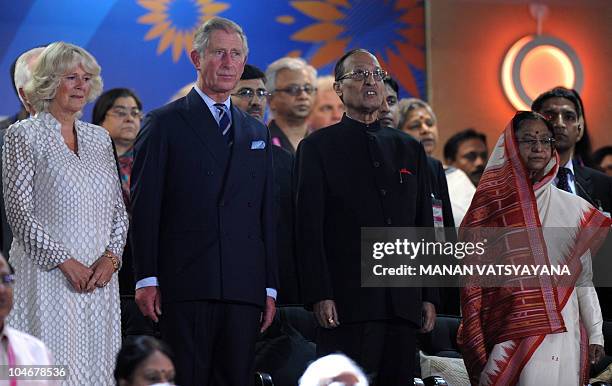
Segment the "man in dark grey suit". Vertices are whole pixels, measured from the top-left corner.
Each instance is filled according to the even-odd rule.
[[[554,183],[558,188],[581,197],[608,216],[612,211],[612,178],[601,172],[592,168],[585,166],[583,161],[579,156],[579,148],[591,147],[584,145],[589,142],[587,131],[584,109],[580,96],[576,91],[561,87],[557,87],[538,96],[532,105],[532,110],[542,114],[552,123],[556,142],[555,146],[560,158],[560,167]],[[594,285],[598,285],[603,277],[607,277],[611,263],[608,251],[612,250],[612,237],[609,236],[604,245],[593,259]],[[597,291],[604,319],[608,321],[612,320],[612,289],[608,286],[597,286]]]
[[[161,333],[176,355],[177,383],[188,385],[252,385],[254,346],[258,333],[268,327],[274,317],[277,282],[276,244],[274,234],[272,156],[268,132],[264,125],[231,104],[230,94],[242,74],[248,51],[246,39],[240,26],[229,20],[216,17],[207,21],[196,31],[191,59],[198,73],[196,84],[187,96],[151,112],[145,120],[136,144],[131,186],[132,216],[131,231],[136,289],[135,299],[143,314],[157,321],[159,316]]]

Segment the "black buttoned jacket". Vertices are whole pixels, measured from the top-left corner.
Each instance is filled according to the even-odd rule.
[[[362,288],[360,267],[361,227],[431,227],[433,222],[427,158],[421,145],[406,134],[394,129],[380,126],[378,121],[368,126],[344,116],[339,123],[313,133],[303,140],[298,147],[294,172],[296,199],[296,247],[298,271],[304,303],[308,306],[325,299],[331,299],[335,301],[341,323],[381,320],[397,317],[410,321],[416,326],[420,325],[422,300],[437,303],[437,290],[416,288]]]

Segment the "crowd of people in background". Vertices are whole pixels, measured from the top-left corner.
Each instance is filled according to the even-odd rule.
[[[415,98],[401,99],[399,85],[364,48],[348,51],[336,62],[333,75],[318,76],[316,69],[301,58],[281,57],[264,70],[247,63],[249,48],[242,28],[230,20],[214,16],[196,30],[191,58],[198,78],[167,106],[145,106],[130,85],[104,90],[100,65],[84,48],[60,41],[31,49],[16,59],[11,76],[23,110],[1,123],[3,198],[0,202],[1,245],[0,270],[0,365],[66,365],[68,385],[251,385],[257,371],[271,373],[276,385],[295,384],[305,369],[289,352],[272,366],[260,360],[284,336],[303,349],[308,360],[327,357],[305,371],[300,384],[412,385],[417,365],[418,336],[433,330],[437,314],[463,316],[458,338],[471,384],[580,384],[589,380],[588,363],[598,363],[604,356],[602,322],[612,319],[612,294],[605,288],[592,288],[599,272],[591,268],[612,222],[612,146],[591,151],[584,105],[577,91],[560,87],[544,92],[533,103],[531,112],[518,112],[493,144],[475,128],[453,128],[454,134],[442,145],[436,115],[429,103]],[[378,288],[361,286],[361,228],[366,227],[441,227],[443,241],[457,241],[463,228],[500,226],[566,228],[579,233],[532,238],[529,245],[501,246],[495,251],[530,264],[536,249],[544,260],[562,261],[580,267],[581,274],[561,291],[544,286],[536,288]],[[308,343],[290,321],[296,307],[316,326]],[[88,102],[95,102],[90,124],[81,111]],[[443,159],[435,159],[436,149],[443,149]]]

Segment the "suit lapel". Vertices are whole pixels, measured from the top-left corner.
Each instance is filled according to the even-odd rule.
[[[186,109],[181,112],[191,128],[202,143],[208,150],[221,167],[225,170],[230,154],[230,152],[226,142],[218,128],[218,124],[207,106],[195,89],[192,89],[186,97]]]
[[[585,172],[584,168],[580,165],[574,160],[572,160],[573,164],[574,171],[576,183],[576,190],[578,195],[594,205],[596,204],[590,201],[593,196],[593,187],[590,175]]]

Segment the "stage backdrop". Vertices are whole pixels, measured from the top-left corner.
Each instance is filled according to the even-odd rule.
[[[0,116],[10,115],[17,111],[19,105],[10,81],[9,70],[12,63],[20,53],[32,47],[60,40],[84,47],[95,56],[101,66],[105,88],[126,87],[134,89],[141,97],[146,111],[165,104],[179,89],[193,81],[196,75],[188,56],[191,47],[193,30],[205,20],[216,15],[232,19],[242,26],[248,38],[250,51],[248,62],[264,69],[269,63],[285,55],[302,56],[317,68],[320,74],[331,74],[336,60],[346,51],[353,48],[365,48],[375,53],[383,66],[400,82],[403,96],[414,96],[425,98],[426,87],[424,10],[422,0],[336,0],[306,1],[266,0],[57,0],[0,0],[0,109]],[[86,109],[84,119],[90,120],[91,103]]]

